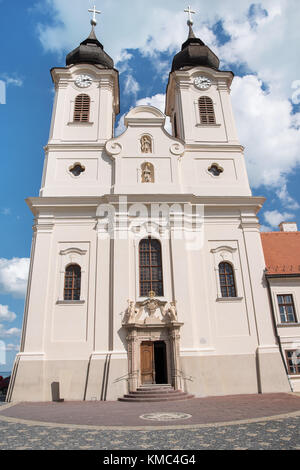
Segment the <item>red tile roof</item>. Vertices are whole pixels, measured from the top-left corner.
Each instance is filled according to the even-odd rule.
[[[262,242],[266,265],[268,275],[269,274],[280,274],[284,275],[291,274],[300,274],[300,232],[266,232],[261,234]]]

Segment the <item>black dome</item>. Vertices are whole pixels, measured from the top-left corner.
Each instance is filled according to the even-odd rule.
[[[172,67],[172,71],[179,70],[185,67],[189,67],[204,66],[212,68],[218,70],[220,62],[218,58],[204,43],[201,39],[195,37],[192,28],[190,24],[189,28],[190,28],[189,36],[186,42],[183,43],[181,51],[175,55],[173,60]]]
[[[90,36],[80,44],[80,46],[75,49],[67,55],[66,60],[66,65],[73,65],[83,63],[96,64],[108,69],[114,69],[114,63],[111,57],[104,51],[103,46],[98,40],[95,34],[93,26]]]

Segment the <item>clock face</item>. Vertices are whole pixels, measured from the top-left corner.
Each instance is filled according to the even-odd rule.
[[[204,90],[208,89],[212,85],[212,81],[208,78],[204,76],[199,76],[194,79],[194,85],[199,89]]]
[[[76,78],[75,83],[76,85],[81,88],[86,88],[90,86],[91,86],[93,80],[91,79],[93,78],[88,75],[80,75]]]

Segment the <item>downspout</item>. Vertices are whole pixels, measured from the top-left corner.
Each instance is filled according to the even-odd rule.
[[[294,392],[289,375],[288,370],[283,351],[280,337],[277,331],[276,319],[275,314],[274,307],[272,299],[271,288],[269,278],[267,274],[265,274],[265,277],[267,282],[267,286],[269,301],[271,309],[271,314],[275,335],[275,336],[279,346],[279,349],[284,366],[287,376],[290,387],[292,392]]]

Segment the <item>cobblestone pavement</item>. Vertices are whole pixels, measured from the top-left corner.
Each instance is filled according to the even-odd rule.
[[[86,450],[228,450],[246,449],[253,450],[300,450],[300,396],[296,394],[270,394],[268,395],[253,395],[200,398],[178,402],[148,403],[94,402],[30,403],[0,404],[0,450],[32,449],[37,450]],[[154,414],[157,421],[150,421],[142,418],[149,418],[149,414]],[[176,420],[166,421],[176,416]]]
[[[185,428],[150,431],[117,430],[113,431],[80,429],[73,427],[64,427],[31,425],[13,422],[8,422],[0,418],[0,429],[1,435],[0,450],[23,450],[27,449],[40,450],[248,450],[300,450],[299,432],[300,416],[291,416],[286,418],[230,425],[224,425],[220,424],[212,426],[206,425],[191,429]]]

